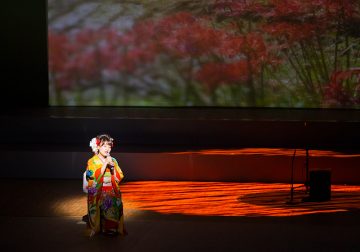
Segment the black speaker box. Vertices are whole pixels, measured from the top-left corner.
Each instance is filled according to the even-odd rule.
[[[309,196],[309,200],[312,201],[326,201],[331,199],[331,171],[329,170],[312,170],[314,171],[310,171],[309,182],[310,189]]]

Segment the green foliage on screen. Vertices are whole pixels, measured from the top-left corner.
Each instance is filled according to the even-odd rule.
[[[171,0],[135,1],[118,1],[48,0],[48,26],[50,93],[50,105],[109,106],[215,106],[248,107],[360,108],[360,2],[352,0],[337,1],[333,0],[307,0],[199,1]]]

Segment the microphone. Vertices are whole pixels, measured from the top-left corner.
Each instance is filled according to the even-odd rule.
[[[110,167],[110,172],[113,176],[114,172],[114,166],[112,164]]]
[[[111,163],[107,163],[109,164],[107,165],[110,170],[110,172],[113,176],[114,172],[114,165],[112,161]],[[106,159],[111,156],[109,154],[108,156],[107,154]]]

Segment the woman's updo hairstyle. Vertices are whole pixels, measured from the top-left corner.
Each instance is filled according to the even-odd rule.
[[[113,147],[114,140],[113,139],[110,135],[106,134],[101,134],[91,139],[89,145],[94,153],[98,155],[99,147],[107,143],[112,147]]]
[[[96,137],[96,138],[98,142],[97,144],[99,147],[106,143],[107,142],[112,148],[114,144],[114,140],[110,135],[106,134],[101,134]]]

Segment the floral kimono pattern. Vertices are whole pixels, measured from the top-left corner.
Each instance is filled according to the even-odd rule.
[[[96,155],[89,159],[87,165],[86,178],[88,182],[88,212],[89,226],[93,232],[97,233],[102,232],[116,232],[122,235],[126,234],[124,227],[123,205],[119,185],[124,176],[116,160],[113,157],[114,167],[114,174],[111,174],[110,169],[106,167],[105,173],[101,175],[101,169],[103,164],[100,158]],[[116,177],[119,182],[116,182],[115,177]],[[104,181],[108,181],[105,185]]]

